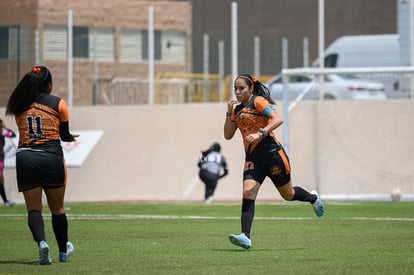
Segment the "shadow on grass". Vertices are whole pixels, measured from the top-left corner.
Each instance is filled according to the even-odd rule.
[[[243,252],[247,253],[252,252],[259,252],[278,251],[293,251],[306,250],[303,248],[262,248],[252,248],[248,250],[244,249],[238,249],[236,248],[232,249],[228,249],[222,248],[224,249],[212,249],[212,251],[217,252]]]
[[[18,260],[0,260],[0,265],[7,265],[14,264],[31,265],[39,265],[38,261],[21,260],[20,261]]]
[[[279,247],[271,248],[263,248],[256,247],[245,250],[247,249],[237,248],[230,248],[232,249],[226,248],[216,249],[212,249],[212,251],[217,252],[247,252],[245,253],[254,252],[260,252],[279,251],[299,251],[306,250],[306,248],[297,247],[293,248],[283,248]]]

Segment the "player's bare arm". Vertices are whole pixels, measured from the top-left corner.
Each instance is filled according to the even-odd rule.
[[[227,102],[228,107],[227,111],[226,116],[224,127],[224,136],[226,140],[231,140],[234,135],[237,129],[236,123],[234,123],[231,119],[231,114],[233,111],[234,107],[238,102],[237,100],[233,99],[232,99]]]
[[[268,133],[274,130],[284,123],[281,117],[277,112],[276,110],[272,110],[268,115],[269,119],[268,125],[266,125],[266,127],[262,128]]]

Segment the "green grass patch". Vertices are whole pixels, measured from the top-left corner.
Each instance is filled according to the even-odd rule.
[[[302,203],[257,203],[255,219],[252,230],[252,247],[248,252],[228,242],[228,233],[240,233],[240,204],[160,203],[113,203],[67,204],[70,240],[75,244],[75,252],[65,264],[57,262],[57,247],[52,230],[49,211],[44,212],[47,238],[51,250],[53,263],[49,266],[38,266],[37,261],[37,248],[28,229],[26,211],[23,205],[0,209],[0,274],[250,274],[412,274],[414,267],[414,203],[405,202],[326,203],[326,216],[317,219],[309,205]]]

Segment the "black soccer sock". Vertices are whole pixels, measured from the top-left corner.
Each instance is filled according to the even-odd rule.
[[[293,187],[295,191],[295,194],[292,200],[302,201],[312,203],[316,202],[317,196],[308,192],[302,188],[298,186],[294,186],[296,187]]]
[[[247,199],[243,199],[242,205],[242,209],[241,222],[242,231],[250,240],[250,235],[255,209],[255,200]]]
[[[45,235],[44,223],[43,218],[41,212],[36,210],[33,210],[28,213],[28,224],[32,234],[34,240],[39,244],[41,240],[46,240]]]
[[[66,243],[68,242],[68,225],[67,218],[65,213],[57,215],[52,215],[52,223],[53,229],[59,249],[59,252],[67,253]]]
[[[4,184],[0,184],[0,195],[4,203],[7,203],[8,202],[5,191],[4,186]]]

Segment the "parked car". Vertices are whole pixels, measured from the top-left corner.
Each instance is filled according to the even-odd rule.
[[[324,76],[324,99],[337,100],[379,100],[386,99],[386,96],[384,92],[384,87],[383,83],[366,80],[350,75],[329,74]],[[288,89],[289,101],[295,100],[301,97],[305,100],[317,100],[320,96],[320,86],[317,77],[305,75],[296,75],[289,78]],[[272,99],[279,101],[283,101],[283,86],[281,74],[279,74],[265,83],[265,85],[269,88]]]
[[[409,42],[403,37],[401,39],[399,34],[377,34],[373,35],[361,35],[341,36],[330,44],[324,51],[324,68],[350,68],[373,67],[392,67],[407,66],[409,62],[409,54],[404,45]],[[384,88],[387,98],[405,98],[410,97],[411,83],[410,78],[404,75],[392,73],[388,74],[371,74],[360,76],[360,77],[374,81],[379,81],[384,84]],[[312,67],[319,67],[319,57],[312,62]]]

